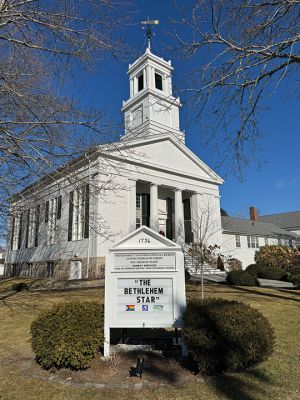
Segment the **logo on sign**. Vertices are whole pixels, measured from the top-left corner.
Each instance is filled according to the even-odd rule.
[[[126,311],[135,311],[135,305],[126,305],[127,308]]]
[[[159,305],[157,304],[153,306],[153,310],[156,311],[163,311],[163,305]]]
[[[148,305],[142,305],[142,311],[148,311]]]

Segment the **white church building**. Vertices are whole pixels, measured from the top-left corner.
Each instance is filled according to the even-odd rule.
[[[172,63],[154,55],[148,47],[144,54],[128,67],[130,98],[122,104],[126,131],[119,142],[97,146],[78,159],[62,167],[11,198],[11,210],[6,259],[6,275],[53,277],[58,279],[95,278],[102,275],[108,250],[115,242],[142,225],[146,225],[184,247],[195,240],[220,246],[222,237],[219,187],[224,181],[185,145],[185,134],[180,129],[179,116],[180,100],[172,95]]]

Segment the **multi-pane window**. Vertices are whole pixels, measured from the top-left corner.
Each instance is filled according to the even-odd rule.
[[[258,237],[252,236],[247,236],[247,240],[248,248],[259,248]]]
[[[38,205],[37,207],[27,210],[27,219],[26,232],[25,247],[28,248],[34,247],[38,245],[38,236],[39,222],[40,206]]]
[[[288,245],[288,240],[286,239],[278,239],[278,244],[284,246]]]
[[[155,87],[156,89],[163,90],[163,82],[162,75],[158,73],[155,73]]]
[[[239,247],[240,249],[241,245],[240,235],[235,235],[236,247]]]
[[[89,185],[85,185],[71,192],[70,193],[69,215],[69,219],[68,240],[78,240],[89,237]]]
[[[61,217],[61,209],[62,199],[61,195],[51,199],[46,202],[45,213],[45,222],[47,225],[47,245],[50,245],[55,244],[56,238],[57,226],[57,222]]]
[[[14,250],[20,249],[21,241],[21,214],[18,214],[12,218],[12,225],[11,230],[12,228],[11,235],[11,249]]]
[[[265,246],[269,245],[269,241],[267,237],[264,238]]]
[[[136,197],[136,228],[138,228],[143,225],[148,226],[149,226],[150,220],[150,198],[149,194],[137,194]]]

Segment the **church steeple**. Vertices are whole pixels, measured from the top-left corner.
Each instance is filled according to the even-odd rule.
[[[172,74],[173,68],[170,60],[168,62],[152,53],[149,46],[143,55],[130,65],[128,71],[130,86],[130,97],[123,105],[122,109],[125,119],[125,134],[122,139],[128,139],[152,136],[156,134],[167,133],[184,142],[184,133],[180,132],[179,123],[179,112],[180,102],[179,98],[173,97],[172,90]]]

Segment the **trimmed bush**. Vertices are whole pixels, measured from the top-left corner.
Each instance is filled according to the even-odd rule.
[[[274,348],[275,340],[273,329],[267,319],[258,311],[246,304],[236,301],[232,301],[221,299],[209,299],[202,302],[192,302],[188,304],[184,316],[184,324],[183,333],[189,349],[197,363],[200,372],[210,374],[225,372],[241,371],[247,368],[252,367],[266,360],[272,353]]]
[[[298,266],[293,267],[290,272],[291,275],[300,275],[300,265],[296,265]]]
[[[256,286],[256,281],[255,277],[248,272],[247,271],[239,270],[234,270],[236,271],[232,271],[228,272],[226,280],[230,285],[241,286]]]
[[[260,271],[261,267],[261,265],[259,264],[250,264],[246,269],[247,272],[253,276],[256,277],[258,276],[258,272]]]
[[[300,288],[300,274],[294,274],[296,275],[291,275],[290,280],[291,283],[293,283],[295,287]]]
[[[54,370],[61,368],[68,368],[76,370],[85,369],[89,366],[91,361],[100,347],[103,347],[104,340],[103,325],[103,306],[93,302],[70,302],[57,305],[48,311],[42,312],[35,321],[31,324],[31,337],[32,349],[36,355],[36,359],[39,364],[46,369]]]
[[[20,283],[16,283],[11,286],[11,290],[13,291],[20,292],[25,290],[29,290],[29,287],[27,283],[23,282],[18,282]]]
[[[281,269],[274,266],[262,265],[258,268],[257,275],[258,278],[276,280],[281,280],[285,279],[288,275],[287,272],[286,272]]]

